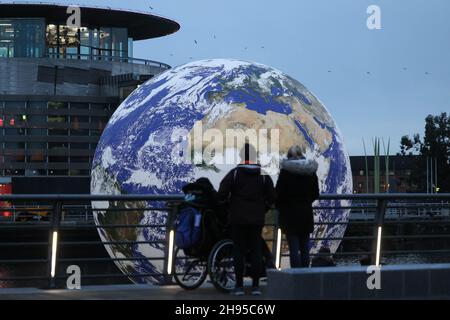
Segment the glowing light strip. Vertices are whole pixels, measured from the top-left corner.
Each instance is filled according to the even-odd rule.
[[[169,247],[168,258],[167,273],[170,275],[172,272],[173,259],[174,245],[174,230],[171,230],[169,236]]]
[[[381,244],[382,226],[378,227],[377,245],[376,252],[376,266],[380,266],[380,256],[381,248]]]
[[[51,277],[54,278],[55,276],[56,262],[57,250],[58,232],[56,231],[53,232],[52,248],[51,267]]]
[[[280,269],[281,261],[281,243],[282,233],[281,229],[278,229],[277,234],[277,239],[276,256],[276,265],[275,265],[277,269]]]

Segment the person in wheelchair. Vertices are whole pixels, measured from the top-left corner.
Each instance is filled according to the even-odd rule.
[[[262,174],[261,167],[257,162],[257,157],[255,148],[247,142],[241,151],[240,158],[244,161],[228,173],[222,181],[218,192],[219,200],[228,201],[229,223],[231,227],[231,236],[233,243],[233,260],[236,279],[236,285],[232,294],[237,295],[244,295],[243,282],[245,266],[245,262],[248,252],[251,267],[252,279],[252,295],[258,295],[262,294],[259,288],[259,280],[263,272],[263,247],[261,243],[262,235],[262,229],[265,223],[265,215],[268,210],[275,202],[275,190],[273,182],[270,176]]]
[[[174,204],[178,206],[179,212],[176,224],[176,235],[177,249],[175,255],[176,262],[180,250],[185,254],[180,256],[179,264],[175,263],[179,270],[175,274],[175,280],[183,289],[190,290],[198,288],[205,280],[208,273],[212,283],[219,291],[228,292],[233,288],[229,286],[234,282],[234,274],[228,277],[230,262],[233,266],[233,250],[228,249],[233,247],[233,242],[230,243],[230,228],[227,217],[226,203],[219,201],[218,194],[211,183],[207,178],[201,178],[194,182],[187,184],[182,189],[185,195],[185,200]],[[262,268],[260,278],[266,277],[266,268],[275,268],[272,254],[263,238],[260,238],[265,268]],[[251,264],[245,263],[244,273],[246,277],[253,275]],[[245,261],[251,261],[249,252],[247,250]],[[228,257],[232,259],[227,261]]]
[[[226,237],[226,225],[227,223],[226,214],[218,200],[218,194],[214,187],[208,178],[202,177],[192,183],[185,185],[182,189],[185,196],[185,205],[195,207],[202,213],[201,225],[201,239],[197,245],[189,249],[185,249],[185,253],[190,256],[206,257],[216,242]]]

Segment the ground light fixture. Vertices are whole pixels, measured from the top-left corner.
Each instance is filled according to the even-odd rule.
[[[174,230],[170,230],[169,237],[169,246],[168,257],[167,274],[170,275],[172,274],[173,256],[174,250]]]
[[[376,266],[379,267],[380,265],[380,260],[381,244],[382,228],[380,225],[378,228],[377,240],[376,255]]]
[[[281,255],[282,231],[279,227],[278,229],[277,232],[277,238],[276,255],[276,261],[275,263],[276,269],[280,270],[281,268]]]
[[[52,248],[51,267],[51,277],[54,278],[55,278],[56,265],[57,247],[58,237],[58,232],[56,231],[53,232],[52,244]]]

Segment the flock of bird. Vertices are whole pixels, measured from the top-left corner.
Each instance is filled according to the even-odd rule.
[[[195,45],[198,45],[199,43],[195,38],[194,41]],[[408,69],[405,67],[403,67],[403,71],[407,71]],[[369,71],[366,72],[367,75],[371,75],[371,72]],[[425,72],[425,75],[430,75],[430,73],[429,72]],[[148,7],[152,10],[154,10],[155,9],[151,6]],[[248,50],[248,46],[244,47],[244,50]],[[333,72],[332,70],[328,70],[328,73],[332,73]],[[216,39],[216,35],[214,33],[213,38],[214,39]],[[265,49],[265,46],[262,46],[259,48],[264,49]],[[169,55],[173,57],[175,55],[172,53]],[[189,57],[190,60],[193,60],[193,57]]]

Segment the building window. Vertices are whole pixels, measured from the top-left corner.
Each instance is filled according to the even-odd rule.
[[[8,57],[39,58],[44,56],[45,52],[45,19],[41,18],[33,18],[29,19],[20,18],[16,19],[0,19],[0,57],[6,58]]]
[[[47,116],[43,115],[30,115],[28,116],[27,117],[27,123],[28,127],[27,132],[28,136],[47,136]]]
[[[33,129],[27,129],[28,135],[29,136],[47,136],[47,129],[37,129],[31,128]]]
[[[73,126],[76,126],[83,123],[89,123],[90,121],[90,117],[88,116],[71,116],[71,122]],[[78,129],[77,127],[76,129]]]
[[[108,104],[91,104],[91,110],[96,111],[111,111],[110,105]]]
[[[73,136],[89,136],[90,133],[89,130],[83,129],[75,130],[77,129],[71,129],[70,131],[70,135]]]
[[[25,143],[23,142],[8,142],[6,143],[5,144],[5,149],[15,149],[13,150],[21,149],[25,149]]]
[[[67,163],[68,161],[68,157],[60,156],[49,156],[49,163]]]
[[[70,109],[81,110],[89,110],[89,104],[87,103],[70,103]]]
[[[127,58],[128,58],[128,33],[127,29],[121,28],[112,28],[111,46],[112,48],[112,56],[120,59],[114,59],[114,61],[122,61]]]
[[[71,149],[74,150],[89,150],[89,144],[87,143],[71,143],[70,146]]]
[[[132,58],[134,57],[133,48],[133,42],[134,42],[133,38],[128,38],[128,57]]]
[[[46,127],[47,125],[47,116],[43,115],[28,115],[27,117],[27,121],[29,125],[40,125]]]
[[[91,123],[97,130],[102,131],[103,131],[105,127],[108,122],[108,118],[106,117],[91,117]]]
[[[24,163],[25,161],[25,157],[22,153],[22,155],[12,154],[5,154],[4,159],[5,162],[8,163]]]
[[[61,128],[63,125],[68,123],[68,117],[66,116],[61,116],[57,115],[59,116],[48,116],[48,123],[49,127],[48,134],[50,136],[67,136],[68,134],[68,129],[65,129]]]
[[[48,149],[51,150],[66,150],[68,147],[68,143],[61,142],[57,142],[57,143],[52,142],[48,144]]]
[[[5,135],[13,136],[18,135],[24,135],[26,134],[26,130],[23,126],[23,120],[20,120],[20,117],[16,116],[6,116],[5,115],[3,124],[5,128]]]
[[[25,171],[25,176],[46,176],[47,174],[47,170],[39,169],[28,169],[26,170]]]
[[[114,61],[123,61],[127,59],[131,50],[132,53],[133,41],[128,38],[128,30],[125,28],[113,28],[103,27],[99,29],[90,29],[84,26],[80,29],[62,25],[49,24],[46,29],[46,42],[50,57],[53,56],[68,58],[73,58]]]
[[[82,126],[89,123],[90,119],[88,116],[72,116],[71,119],[71,135],[74,136],[89,136],[89,130],[87,129],[81,129]]]
[[[8,169],[6,170],[5,171],[5,175],[8,176],[24,176],[25,172],[24,170],[16,170],[12,169]]]
[[[27,145],[27,149],[30,150],[34,150],[47,149],[47,143],[43,142],[28,142]]]
[[[59,25],[49,24],[46,29],[46,44],[50,54],[56,54],[61,55],[64,57],[73,58],[77,58],[69,55],[77,55],[80,44],[80,39],[78,30],[79,29],[63,25]]]
[[[49,176],[67,176],[68,174],[68,170],[49,170],[48,172]]]
[[[30,109],[47,109],[47,102],[41,101],[43,102],[36,102],[32,101],[34,102],[28,102],[27,104],[27,108]]]
[[[90,135],[93,137],[101,137],[102,131],[100,130],[90,130]]]
[[[48,104],[48,109],[51,110],[63,110],[68,109],[68,103],[66,102],[58,102],[50,101]]]
[[[7,101],[9,102],[5,102],[5,108],[6,110],[14,108],[15,109],[25,109],[26,104],[25,101]]]
[[[46,162],[46,157],[43,152],[38,152],[27,156],[27,163],[42,163]]]
[[[90,175],[90,171],[88,170],[70,170],[69,173],[70,176],[88,176]]]
[[[48,135],[51,136],[67,136],[68,134],[68,130],[62,129],[49,129],[48,131]]]
[[[88,157],[70,157],[70,162],[73,163],[90,163],[90,158]]]

